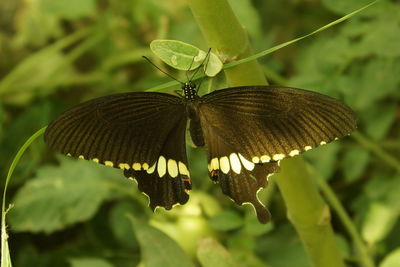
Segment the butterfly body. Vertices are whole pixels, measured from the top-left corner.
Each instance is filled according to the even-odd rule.
[[[191,186],[191,177],[187,161],[185,144],[186,127],[189,119],[191,139],[196,146],[205,146],[208,154],[208,169],[211,180],[219,185],[222,191],[238,204],[251,203],[255,208],[260,222],[266,222],[269,218],[269,213],[257,198],[257,192],[267,184],[266,176],[279,171],[278,163],[283,158],[293,156],[351,133],[355,128],[355,115],[349,107],[332,98],[314,92],[286,87],[264,86],[247,86],[218,90],[200,97],[197,93],[196,87],[191,81],[182,85],[182,96],[159,93],[138,92],[112,95],[95,99],[81,104],[62,114],[49,125],[45,134],[45,140],[48,145],[61,153],[85,159],[124,170],[124,176],[136,178],[139,189],[149,197],[152,210],[159,206],[169,209],[178,204],[187,203]]]

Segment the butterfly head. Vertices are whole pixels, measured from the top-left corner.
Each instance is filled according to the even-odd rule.
[[[196,84],[191,81],[187,82],[182,84],[182,89],[184,94],[184,98],[187,100],[193,100],[198,98],[198,96],[196,88]]]

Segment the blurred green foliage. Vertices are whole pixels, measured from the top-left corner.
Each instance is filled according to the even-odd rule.
[[[14,266],[124,267],[139,264],[143,266],[196,266],[234,266],[309,267],[307,257],[293,228],[286,218],[285,206],[273,183],[259,194],[260,199],[269,206],[274,220],[265,226],[258,223],[250,206],[237,207],[223,195],[207,176],[205,152],[189,148],[189,158],[195,185],[189,203],[169,211],[159,210],[154,214],[148,209],[146,197],[139,193],[135,183],[125,179],[120,171],[83,161],[55,156],[41,141],[33,144],[18,165],[10,185],[9,198],[16,206],[9,213],[9,243]],[[27,138],[62,111],[82,101],[112,93],[145,90],[170,80],[141,59],[141,55],[152,57],[148,44],[155,39],[174,39],[190,43],[206,51],[207,47],[184,0],[159,1],[153,0],[102,1],[86,0],[14,0],[0,2],[0,163],[0,174],[4,177],[15,153]],[[358,134],[308,152],[304,155],[321,177],[329,182],[351,217],[377,264],[382,267],[399,266],[400,258],[400,138],[400,2],[383,0],[349,21],[289,47],[280,50],[260,60],[271,83],[281,84],[318,91],[341,99],[353,108],[358,116]],[[366,4],[368,0],[270,1],[231,0],[232,7],[247,31],[255,50],[262,51],[272,46],[298,37]],[[353,244],[340,219],[333,214],[333,225],[341,248],[350,266],[356,266]],[[221,88],[222,78],[217,77],[211,85]],[[184,74],[163,66],[176,76],[185,78]],[[152,58],[157,65],[161,64],[157,58]]]

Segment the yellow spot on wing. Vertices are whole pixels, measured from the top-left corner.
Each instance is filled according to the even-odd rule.
[[[249,161],[245,158],[239,153],[238,154],[243,166],[248,170],[251,171],[254,169],[255,165],[254,163]]]
[[[160,155],[157,166],[157,170],[159,177],[163,177],[166,173],[167,169],[166,161],[165,157],[161,156]]]
[[[99,159],[97,158],[93,158],[92,161],[96,163],[99,163]]]
[[[252,158],[252,162],[255,163],[259,163],[260,162],[260,158],[255,156],[255,157]]]
[[[130,169],[130,165],[126,163],[121,163],[118,165],[120,169],[128,169],[126,170]]]
[[[229,172],[230,168],[229,161],[228,157],[225,156],[220,158],[220,163],[219,161],[220,169],[221,169],[223,173],[227,174]]]
[[[293,150],[288,154],[292,157],[299,154],[299,150],[295,149],[296,150]]]
[[[153,164],[154,165],[149,168],[146,169],[148,170],[146,170],[148,174],[152,174],[155,170],[157,162],[156,162]]]
[[[230,163],[232,169],[235,173],[240,174],[241,170],[241,164],[237,154],[235,153],[231,153],[229,157]]]
[[[304,149],[306,151],[310,150],[311,149],[313,148],[310,146],[305,146]]]
[[[266,155],[262,155],[260,158],[262,163],[266,163],[270,161],[272,159],[270,157]]]
[[[150,166],[146,163],[143,163],[142,166],[143,170],[147,170],[149,167]]]
[[[84,159],[84,156],[83,155],[79,155],[78,159],[79,158],[80,159]]]
[[[113,167],[114,166],[113,162],[109,161],[106,161],[103,163],[107,166]]]
[[[219,163],[218,158],[213,158],[210,162],[211,170],[218,170],[220,166],[219,167]]]
[[[186,166],[183,162],[179,161],[178,164],[179,169],[179,173],[183,175],[190,176],[189,172]]]
[[[141,168],[141,164],[139,163],[135,163],[132,165],[132,169],[136,171],[139,171]]]
[[[178,176],[178,166],[175,160],[171,159],[169,159],[167,164],[168,170],[169,175],[174,178]]]
[[[282,159],[286,156],[283,154],[277,154],[273,155],[272,159],[273,157],[273,160],[277,161]]]

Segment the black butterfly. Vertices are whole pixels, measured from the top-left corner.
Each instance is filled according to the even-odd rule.
[[[260,222],[265,223],[270,219],[269,211],[257,200],[257,191],[267,185],[267,175],[279,171],[278,162],[286,157],[292,157],[310,149],[349,134],[355,129],[355,115],[349,107],[330,97],[314,92],[286,87],[268,86],[244,86],[218,90],[200,97],[197,93],[195,83],[187,82],[182,85],[183,95],[179,96],[164,93],[148,92],[137,92],[117,94],[98,98],[81,104],[62,114],[49,125],[45,133],[45,141],[52,148],[64,154],[85,159],[124,170],[124,176],[136,178],[140,190],[150,198],[149,206],[152,210],[160,206],[170,210],[175,204],[183,204],[188,201],[191,182],[185,147],[186,122],[190,119],[190,135],[196,146],[206,146],[208,154],[208,167],[210,178],[221,187],[222,191],[238,204],[251,203],[254,207]]]

